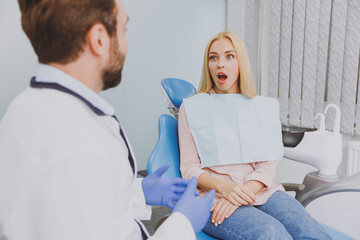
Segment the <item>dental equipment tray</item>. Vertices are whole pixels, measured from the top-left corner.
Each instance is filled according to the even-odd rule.
[[[318,129],[314,128],[310,128],[300,127],[288,125],[282,125],[282,137],[283,143],[285,147],[295,147],[300,143],[303,138],[305,132],[311,131],[315,131]]]

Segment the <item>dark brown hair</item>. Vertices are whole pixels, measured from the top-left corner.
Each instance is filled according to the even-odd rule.
[[[104,25],[110,37],[116,35],[116,20],[117,10],[116,5],[114,0],[18,0],[22,15],[21,19],[23,29],[30,40],[33,47],[38,57],[39,63],[48,63],[55,62],[65,64],[77,59],[82,51],[85,41],[85,37],[90,28],[96,23],[100,23]]]

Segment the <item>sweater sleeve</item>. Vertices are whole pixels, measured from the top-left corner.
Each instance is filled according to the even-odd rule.
[[[201,161],[197,151],[195,143],[192,135],[189,128],[186,116],[185,108],[183,104],[181,104],[179,112],[179,118],[178,129],[179,137],[180,159],[180,170],[183,178],[189,179],[193,177],[199,177],[203,173],[205,173],[201,166]]]
[[[267,188],[271,188],[274,184],[275,179],[276,167],[278,163],[278,161],[266,161],[262,162],[258,162],[254,163],[251,164],[254,169],[255,170],[245,177],[245,182],[247,182],[251,180],[255,180],[260,182],[264,184]]]

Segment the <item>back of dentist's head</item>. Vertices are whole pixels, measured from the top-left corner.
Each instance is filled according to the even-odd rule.
[[[94,24],[99,23],[104,25],[110,37],[115,36],[117,22],[116,15],[117,13],[116,4],[114,0],[45,0],[18,0],[19,5],[22,15],[21,20],[23,30],[29,38],[40,63],[55,63],[66,64],[76,60],[82,51],[85,43],[85,37],[88,31]]]

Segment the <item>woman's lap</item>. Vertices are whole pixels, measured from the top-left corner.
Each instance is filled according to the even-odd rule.
[[[235,211],[229,218],[224,220],[225,221],[216,227],[211,221],[211,216],[209,219],[204,229],[205,232],[215,237],[222,239],[230,240],[247,239],[245,240],[257,239],[261,240],[264,239],[268,240],[273,239],[273,240],[292,239],[282,224],[275,219],[269,215],[252,206],[242,206]]]
[[[248,240],[255,239],[274,239],[278,240],[285,239],[313,239],[331,239],[319,223],[315,221],[297,201],[284,192],[278,191],[272,195],[264,205],[254,207],[252,206],[243,206],[239,208],[227,219],[225,219],[223,223],[217,226],[211,223],[211,216],[203,231],[213,236],[222,239],[244,239]]]

